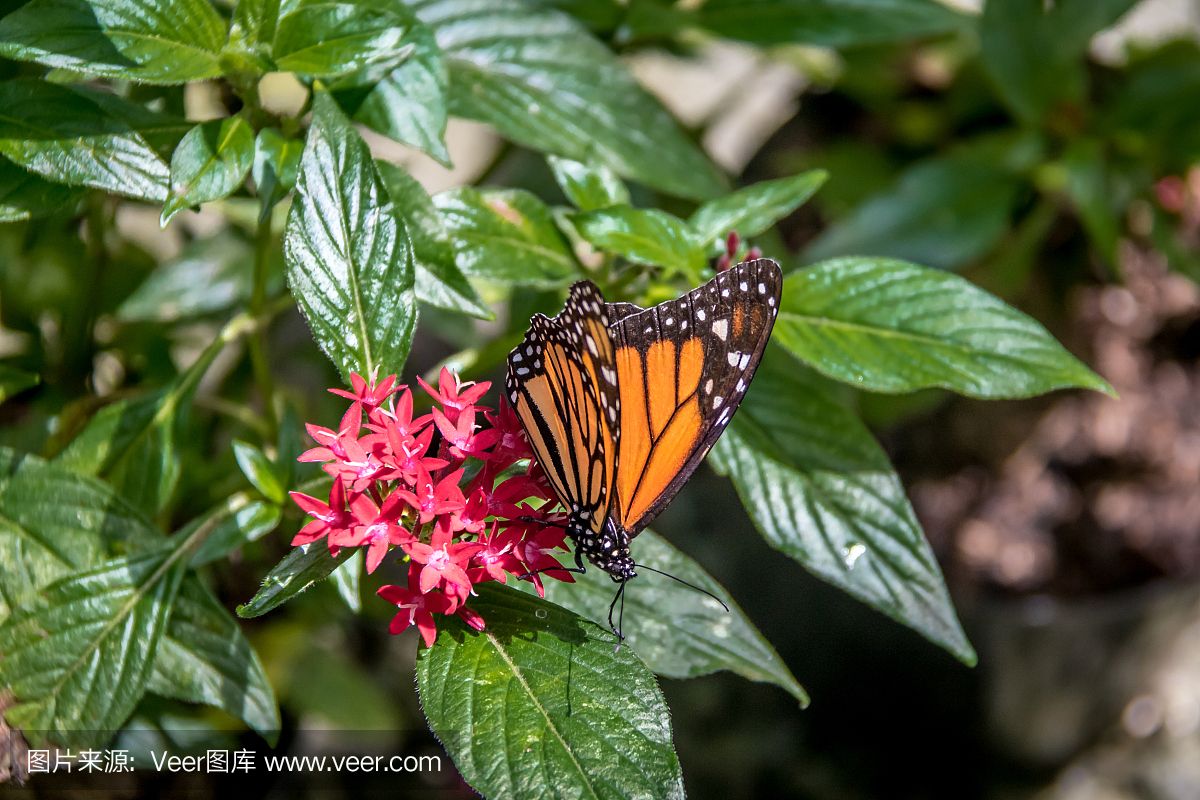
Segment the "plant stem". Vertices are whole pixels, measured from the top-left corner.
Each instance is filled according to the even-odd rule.
[[[267,342],[268,326],[262,319],[266,298],[266,281],[272,242],[271,215],[266,213],[258,222],[255,240],[252,290],[249,309],[252,317],[260,321],[249,338],[248,345],[256,385],[262,398],[264,422],[269,436],[268,441],[274,441],[278,431],[278,421],[275,414],[274,395],[274,385],[267,356]]]

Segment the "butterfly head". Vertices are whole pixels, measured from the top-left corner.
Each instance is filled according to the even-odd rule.
[[[591,563],[608,574],[616,582],[624,582],[636,576],[635,566],[630,550],[631,538],[628,533],[609,520],[599,534],[594,534],[589,531],[581,531],[573,537],[579,552],[586,556]]]

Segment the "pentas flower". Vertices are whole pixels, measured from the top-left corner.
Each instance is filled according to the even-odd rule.
[[[460,383],[458,377],[447,368],[443,367],[439,375],[438,390],[434,389],[418,376],[418,382],[433,399],[443,407],[443,413],[453,423],[457,423],[460,415],[482,398],[490,387],[490,381],[477,384],[472,382]]]
[[[434,404],[430,413],[414,416],[414,395],[391,374],[380,380],[353,375],[351,389],[329,390],[351,402],[336,430],[311,424],[305,427],[316,444],[298,460],[319,463],[332,480],[328,503],[298,491],[290,494],[311,519],[292,539],[296,546],[326,546],[335,555],[343,548],[363,548],[368,573],[374,573],[390,558],[408,564],[404,583],[381,586],[377,595],[399,608],[389,628],[395,634],[416,626],[426,645],[433,645],[438,615],[454,615],[479,631],[486,625],[482,616],[468,605],[476,585],[491,581],[505,583],[509,577],[531,581],[544,596],[543,577],[572,581],[572,574],[559,569],[556,554],[567,549],[562,514],[554,512],[555,503],[547,478],[534,461],[517,416],[506,405],[497,410],[478,405],[490,388],[489,382],[462,382],[452,371],[442,369],[436,389],[417,379]]]

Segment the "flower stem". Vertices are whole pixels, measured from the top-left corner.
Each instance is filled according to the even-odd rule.
[[[275,392],[267,352],[268,325],[261,321],[249,338],[248,345],[256,385],[262,399],[264,420],[269,441],[275,441],[278,429],[274,400]],[[262,317],[266,301],[266,291],[267,273],[272,244],[271,215],[266,213],[259,220],[255,236],[253,278],[249,311],[257,321]]]

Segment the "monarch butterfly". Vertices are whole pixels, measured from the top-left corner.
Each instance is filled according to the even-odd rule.
[[[583,556],[622,585],[637,574],[629,543],[674,498],[728,424],[759,363],[777,315],[783,273],[773,260],[757,259],[738,264],[681,297],[647,309],[628,303],[606,303],[596,285],[586,280],[572,285],[563,312],[553,318],[535,314],[523,341],[509,353],[506,386],[509,399],[567,517],[564,528],[575,544],[576,571],[583,571]]]

